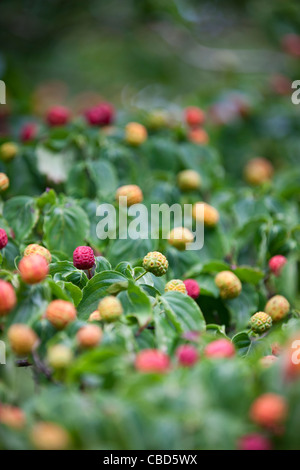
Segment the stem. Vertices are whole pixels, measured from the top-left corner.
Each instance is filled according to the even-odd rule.
[[[144,272],[135,278],[135,282],[136,281],[143,277],[147,272],[148,271],[144,271]]]
[[[93,276],[91,269],[91,268],[87,270],[88,272],[88,279],[91,279]]]

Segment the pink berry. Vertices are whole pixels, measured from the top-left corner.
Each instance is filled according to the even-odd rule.
[[[235,350],[234,346],[231,341],[224,338],[225,339],[219,339],[212,342],[208,344],[205,348],[204,352],[206,357],[211,358],[227,358],[231,357],[235,355]]]
[[[168,356],[160,350],[154,349],[146,349],[139,352],[136,357],[135,364],[136,369],[141,372],[150,373],[159,373],[166,372],[169,368],[170,364],[170,360]]]
[[[8,238],[5,230],[1,228],[0,229],[0,250],[4,248],[7,244],[8,242]]]
[[[97,126],[103,126],[111,124],[114,121],[115,113],[113,106],[109,103],[107,103],[103,102],[89,109],[85,112],[85,115],[86,119],[90,125]]]
[[[199,108],[195,106],[189,106],[191,107],[187,107],[184,111],[184,115],[186,123],[191,127],[195,127],[203,125],[205,120],[205,113]]]
[[[36,136],[37,132],[37,125],[34,123],[25,123],[21,130],[20,137],[22,142],[25,142],[33,140]]]
[[[272,273],[277,277],[281,274],[281,272],[287,261],[286,257],[285,257],[281,255],[275,255],[277,256],[273,256],[269,261],[269,267]]]
[[[238,444],[238,449],[241,450],[271,450],[272,446],[270,441],[269,440],[269,439],[258,433],[253,433],[241,437]]]
[[[73,253],[73,263],[76,268],[80,269],[85,270],[89,269],[93,267],[95,263],[95,258],[94,253],[91,247],[85,246],[78,246]]]
[[[199,297],[200,293],[200,288],[197,282],[193,279],[188,279],[184,281],[183,281],[185,285],[187,292],[188,295],[194,299],[196,299]]]
[[[189,367],[194,365],[197,362],[198,358],[198,352],[196,348],[194,346],[186,344],[187,345],[182,345],[177,348],[176,352],[176,356],[180,365]]]
[[[62,106],[53,106],[48,112],[47,117],[47,121],[50,126],[61,126],[66,125],[70,118],[70,113],[68,109],[66,107]]]

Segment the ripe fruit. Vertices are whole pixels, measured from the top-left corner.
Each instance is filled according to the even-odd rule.
[[[140,187],[136,185],[126,185],[119,187],[116,192],[116,199],[119,203],[120,205],[129,207],[133,205],[134,204],[138,204],[142,202],[143,200],[143,195],[142,191]],[[126,197],[127,201],[120,200],[120,197]]]
[[[168,268],[168,261],[165,256],[161,253],[156,251],[152,252],[150,252],[144,257],[143,262],[143,266],[146,271],[150,272],[156,276],[159,277],[163,275],[167,272]]]
[[[12,350],[19,356],[26,356],[31,353],[32,350],[38,340],[38,337],[32,328],[24,324],[13,324],[8,330],[8,337]]]
[[[125,131],[125,139],[127,143],[133,146],[138,146],[142,144],[147,138],[147,131],[145,127],[142,124],[134,122],[133,122],[126,124]]]
[[[144,349],[137,354],[135,362],[135,367],[138,371],[146,373],[161,373],[165,372],[169,369],[170,365],[170,360],[168,355],[159,350],[155,349]]]
[[[197,190],[200,188],[201,184],[201,179],[200,174],[193,170],[184,170],[179,173],[178,172],[177,179],[178,185],[181,191],[190,191]]]
[[[194,299],[196,299],[199,297],[200,293],[200,288],[197,282],[193,279],[187,279],[183,281],[185,285],[186,289],[188,295]]]
[[[208,228],[212,228],[216,226],[220,218],[219,213],[215,208],[208,204],[203,202],[198,202],[194,204],[192,211],[192,215],[194,219],[198,222],[203,222],[206,227]]]
[[[281,272],[287,261],[287,259],[285,256],[279,255],[275,255],[277,256],[273,256],[269,261],[269,267],[271,271],[274,275],[278,277],[281,273]]]
[[[235,355],[235,350],[234,346],[231,341],[224,338],[213,341],[206,346],[204,350],[204,353],[207,358],[227,358],[231,357]]]
[[[115,118],[115,111],[113,106],[109,103],[104,102],[92,107],[85,112],[86,119],[90,125],[95,126],[106,126],[112,124]]]
[[[279,295],[275,295],[268,301],[265,307],[265,312],[271,317],[274,322],[281,320],[283,318],[289,313],[290,309],[290,305],[287,299],[283,296]]]
[[[2,192],[9,188],[9,179],[6,174],[1,172],[0,175],[0,192]]]
[[[79,246],[74,250],[73,255],[73,263],[76,268],[83,270],[87,270],[93,267],[95,263],[95,258],[94,253],[91,247],[87,246]]]
[[[239,440],[238,445],[238,449],[241,450],[246,450],[251,451],[258,450],[263,451],[270,450],[272,449],[272,445],[269,439],[262,435],[258,433],[253,433],[241,437]]]
[[[274,169],[271,163],[267,159],[258,157],[259,158],[254,158],[249,161],[246,166],[244,171],[244,175],[247,182],[252,185],[257,186],[271,180],[274,172]]]
[[[0,279],[0,317],[3,316],[7,315],[15,306],[17,302],[16,295],[14,290],[11,284],[5,281]]]
[[[48,112],[47,117],[47,121],[50,126],[62,126],[67,124],[70,118],[70,113],[68,109],[66,107],[62,106],[53,106]]]
[[[274,430],[284,421],[287,415],[287,404],[285,400],[282,396],[272,393],[266,393],[257,398],[253,403],[250,409],[250,419],[257,424],[263,427],[269,428]]]
[[[176,351],[176,356],[180,365],[189,367],[194,365],[198,360],[198,352],[197,350],[194,346],[186,344],[178,347]]]
[[[1,228],[0,229],[0,250],[4,248],[7,244],[8,242],[8,238],[5,230]]]
[[[37,244],[30,244],[25,248],[24,255],[25,257],[28,256],[35,254],[37,254],[41,256],[46,260],[48,264],[51,263],[52,258],[49,250],[42,246]]]
[[[26,418],[24,412],[20,408],[6,404],[0,404],[0,423],[5,425],[15,430],[20,430],[24,428],[26,422]]]
[[[123,308],[121,302],[116,297],[112,296],[108,296],[106,297],[105,297],[99,302],[98,309],[100,316],[101,320],[110,321],[114,321],[118,319],[122,314],[123,312]]]
[[[190,230],[184,227],[174,227],[176,228],[172,229],[168,236],[168,243],[173,246],[179,250],[185,250],[188,244],[192,243],[194,239],[194,236]]]
[[[56,329],[61,330],[76,319],[76,310],[74,306],[71,302],[63,300],[53,300],[48,306],[45,315],[48,320]]]
[[[257,313],[253,315],[250,319],[250,326],[253,332],[260,334],[263,333],[269,329],[272,325],[272,319],[267,313],[263,312],[257,312]]]
[[[69,435],[65,429],[58,425],[54,423],[50,422],[41,422],[34,425],[31,431],[30,436],[31,441],[37,450],[63,450],[67,449],[70,445],[70,439]]]
[[[31,254],[33,255],[26,256],[22,258],[18,266],[22,280],[26,283],[31,284],[35,284],[40,282],[45,279],[49,272],[49,267],[47,262],[45,258],[39,254]]]
[[[192,128],[188,133],[188,140],[196,144],[203,145],[207,144],[209,141],[209,137],[207,133],[204,129],[200,128]]]
[[[195,106],[189,106],[191,107],[187,107],[184,111],[184,114],[185,120],[188,126],[193,127],[195,127],[203,125],[205,121],[205,114],[202,109],[199,108]]]
[[[36,124],[34,123],[25,123],[21,130],[20,137],[20,138],[22,142],[27,142],[32,140],[36,137],[38,128]]]
[[[47,359],[50,366],[54,369],[63,369],[67,367],[72,361],[73,357],[73,353],[71,349],[67,346],[63,344],[56,344],[48,349],[47,354]]]
[[[18,151],[18,147],[15,143],[11,142],[5,142],[7,143],[3,143],[0,148],[0,153],[1,159],[5,161],[9,161],[13,159],[17,155]]]
[[[173,279],[166,284],[165,288],[165,292],[171,291],[175,291],[180,292],[184,294],[187,294],[186,288],[184,282],[178,279]]]
[[[282,39],[282,46],[285,51],[286,52],[292,56],[298,58],[300,57],[300,36],[296,34],[292,33],[288,34],[286,34]]]
[[[88,321],[101,321],[101,319],[100,314],[98,310],[95,310],[95,311],[91,313],[88,319]]]
[[[76,338],[78,343],[81,348],[86,349],[93,348],[97,346],[100,342],[102,338],[102,329],[98,326],[94,324],[95,325],[87,325],[82,327],[77,333]]]
[[[220,294],[221,298],[226,299],[232,299],[238,297],[240,294],[242,289],[242,285],[239,279],[233,272],[229,271],[222,271],[217,274],[215,278],[215,282],[216,286],[220,289]]]

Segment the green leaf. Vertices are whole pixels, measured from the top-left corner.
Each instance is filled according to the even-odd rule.
[[[39,212],[36,206],[36,202],[33,198],[24,196],[17,196],[7,201],[4,206],[3,214],[5,218],[14,232],[15,237],[18,241],[22,241],[28,238],[37,222],[39,216]]]
[[[241,332],[237,334],[232,338],[232,341],[235,347],[238,351],[238,354],[242,356],[246,356],[248,352],[251,345],[251,341],[248,334],[245,332]]]
[[[264,277],[264,272],[257,268],[255,268],[248,266],[240,266],[234,270],[234,272],[239,279],[243,282],[245,282],[253,284],[258,284]]]
[[[161,301],[166,315],[171,323],[173,324],[177,331],[181,333],[189,331],[205,331],[205,321],[202,313],[196,302],[191,298],[185,294],[177,292],[165,292],[161,298]]]
[[[137,285],[133,282],[129,281],[128,289],[125,295],[121,296],[120,300],[122,301],[126,314],[132,316],[136,317],[140,326],[144,325],[147,321],[151,320],[152,316],[152,309],[151,302],[149,298],[145,292]]]

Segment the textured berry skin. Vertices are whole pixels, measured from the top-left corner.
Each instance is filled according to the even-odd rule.
[[[1,172],[0,175],[0,192],[2,192],[8,189],[9,185],[9,179],[6,174]]]
[[[74,250],[73,255],[73,263],[75,267],[82,270],[86,270],[91,268],[94,266],[95,262],[95,258],[94,253],[91,247],[85,246],[79,246]]]
[[[26,418],[24,413],[20,408],[13,406],[5,404],[5,405],[0,404],[0,423],[5,425],[15,430],[20,430],[24,428],[26,422]]]
[[[8,337],[12,350],[19,356],[26,356],[31,353],[34,346],[38,341],[38,337],[34,331],[28,326],[24,324],[13,324],[8,331]]]
[[[300,58],[300,36],[296,34],[292,33],[283,36],[281,43],[283,48],[285,52],[292,56],[296,58]]]
[[[103,335],[102,330],[100,327],[94,324],[90,324],[92,325],[87,325],[82,327],[78,332],[76,336],[77,341],[79,346],[83,349],[88,349],[96,347],[101,341]]]
[[[150,272],[156,276],[159,277],[163,275],[167,272],[168,268],[168,261],[162,253],[154,251],[156,252],[150,252],[144,257],[143,262],[143,266],[146,271]]]
[[[47,123],[51,126],[62,126],[66,125],[69,121],[70,117],[70,113],[68,109],[66,107],[62,106],[54,106],[48,111],[47,118]]]
[[[280,321],[283,318],[289,313],[290,309],[290,305],[287,299],[283,296],[279,295],[275,295],[268,301],[265,307],[265,312],[271,317],[274,322]]]
[[[62,300],[54,300],[48,305],[45,316],[48,320],[56,329],[61,330],[65,328],[69,324],[75,320],[77,315],[74,305],[70,302]]]
[[[145,142],[147,138],[147,131],[145,127],[141,124],[136,122],[131,122],[126,125],[125,130],[125,139],[128,144],[134,146],[138,146]]]
[[[215,284],[219,289],[221,298],[226,299],[232,299],[238,297],[240,294],[242,289],[242,285],[239,279],[235,274],[230,271],[222,271],[217,274],[215,278]]]
[[[16,295],[14,290],[11,284],[5,281],[0,279],[0,317],[3,316],[7,315],[15,306],[17,302]]]
[[[89,322],[96,321],[101,321],[101,319],[100,314],[98,310],[95,310],[95,311],[91,313],[88,319]]]
[[[272,364],[278,360],[278,358],[276,356],[272,355],[269,355],[265,356],[260,359],[260,363],[263,367],[267,368],[271,366]]]
[[[127,207],[129,207],[133,205],[134,204],[138,204],[142,202],[143,200],[143,195],[142,191],[139,186],[135,185],[125,185],[120,187],[119,187],[117,191],[116,192],[116,199],[120,204],[121,205],[126,205],[123,203],[124,202],[119,200],[120,197],[127,197]]]
[[[244,173],[245,179],[250,185],[258,186],[262,184],[271,180],[274,172],[273,166],[267,159],[258,157],[253,159],[248,162],[245,168]]]
[[[8,238],[5,230],[1,228],[0,229],[0,250],[4,248],[7,244],[8,242]]]
[[[35,284],[40,282],[45,279],[49,272],[49,267],[47,262],[45,258],[38,254],[31,254],[33,255],[26,256],[22,258],[18,266],[21,277],[24,282],[30,284]]]
[[[178,361],[180,365],[187,367],[190,367],[194,365],[198,360],[198,352],[196,348],[194,346],[186,344],[187,345],[182,345],[177,348],[176,352],[176,356]]]
[[[139,372],[148,373],[163,373],[169,370],[170,364],[170,360],[168,355],[159,350],[155,349],[144,349],[137,354],[135,362],[135,367]]]
[[[5,142],[7,143],[3,143],[0,148],[0,155],[2,159],[2,160],[7,161],[14,159],[18,152],[18,147],[15,143],[11,142]]]
[[[165,288],[165,292],[174,291],[180,292],[184,294],[187,294],[186,288],[184,282],[178,279],[173,279],[166,284]]]
[[[263,451],[272,450],[272,445],[269,439],[262,435],[258,433],[253,433],[241,437],[239,440],[238,445],[238,449],[240,450],[253,451],[257,450],[258,451]]]
[[[224,338],[222,338],[217,340],[213,341],[206,346],[204,350],[204,353],[207,358],[229,358],[234,356],[235,354],[235,350],[234,346],[231,341]]]
[[[113,123],[115,116],[115,111],[113,106],[109,103],[103,102],[89,109],[85,112],[85,116],[88,123],[93,126],[107,126]]]
[[[34,123],[25,123],[21,130],[20,137],[20,138],[22,142],[27,142],[32,140],[36,138],[38,128],[36,124]]]
[[[271,271],[276,277],[280,276],[281,272],[287,261],[287,258],[281,255],[276,255],[269,260],[269,267]]]
[[[188,244],[192,243],[194,239],[194,236],[190,230],[184,227],[174,227],[170,232],[168,238],[168,243],[174,247],[181,251],[185,250]]]
[[[47,354],[47,360],[50,366],[54,369],[63,369],[67,367],[67,366],[71,364],[73,358],[73,354],[71,349],[67,346],[63,344],[56,344],[48,349]]]
[[[49,251],[49,250],[42,246],[37,244],[31,244],[27,246],[24,252],[24,256],[31,256],[29,255],[37,254],[41,256],[46,260],[48,264],[50,264],[52,259],[51,254]]]
[[[185,122],[186,122],[188,126],[193,127],[195,127],[203,125],[205,121],[205,114],[200,108],[193,106],[189,106],[191,107],[187,107],[184,111]]]
[[[101,319],[107,321],[114,321],[118,319],[122,314],[123,312],[123,308],[121,302],[116,297],[112,296],[108,296],[106,297],[105,297],[99,302],[98,309],[100,316]]]
[[[275,429],[282,424],[285,419],[287,415],[287,405],[285,400],[282,396],[275,394],[271,393],[267,393],[262,395],[255,400],[252,405],[249,412],[250,418],[253,422],[263,427],[271,429]]]
[[[184,170],[179,173],[178,172],[177,179],[178,185],[181,191],[189,191],[198,190],[201,186],[201,179],[200,174],[193,170]]]
[[[199,297],[200,293],[200,288],[197,282],[193,279],[187,279],[183,281],[185,285],[187,293],[191,298],[196,299]]]
[[[257,313],[253,315],[250,319],[250,326],[252,330],[256,333],[261,334],[271,328],[272,324],[272,318],[267,313],[263,312],[257,312]]]
[[[210,205],[206,203],[200,202],[196,203],[195,203],[192,210],[192,214],[194,219],[199,222],[203,222],[206,228],[212,228],[216,226],[219,221],[220,215],[219,217],[219,212],[215,208]],[[203,205],[203,215],[201,208]]]
[[[50,422],[41,422],[34,425],[31,431],[30,435],[30,439],[36,450],[65,450],[69,448],[70,444],[70,439],[69,435],[65,429],[58,425],[54,423]]]

